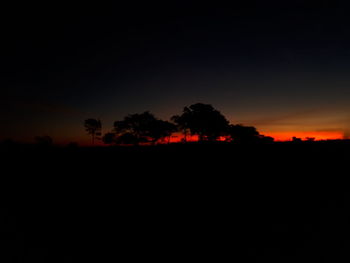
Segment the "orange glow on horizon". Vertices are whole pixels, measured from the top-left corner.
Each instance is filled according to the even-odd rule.
[[[291,141],[293,137],[296,137],[305,140],[308,138],[315,138],[315,140],[330,140],[343,139],[344,135],[342,131],[282,131],[280,132],[269,132],[263,133],[264,135],[273,137],[276,141]]]
[[[299,138],[303,140],[305,140],[308,138],[313,138],[316,140],[331,140],[344,139],[344,136],[343,131],[281,131],[279,132],[264,132],[260,134],[264,134],[262,135],[273,137],[275,141],[291,141],[293,137]],[[170,142],[172,143],[181,142],[184,138],[185,137],[181,134],[173,134],[175,135],[171,136]],[[198,136],[194,135],[195,136],[188,135],[187,137],[187,141],[189,142],[193,142],[198,141]],[[225,141],[225,137],[223,137],[218,140],[222,141]]]
[[[267,131],[265,132],[261,132],[262,135],[273,137],[275,141],[291,141],[293,137],[299,138],[305,140],[308,138],[315,138],[315,140],[331,140],[344,139],[343,131],[275,131],[271,132]],[[185,135],[178,133],[174,133],[170,139],[170,143],[179,143],[183,141]],[[92,146],[91,139],[86,138],[75,141],[81,146]],[[198,135],[187,135],[186,142],[194,142],[198,141]],[[99,140],[95,142],[95,146],[109,146],[102,143],[102,141]],[[169,143],[169,138],[165,138],[161,143]],[[70,141],[63,141],[58,144],[65,145]],[[218,139],[221,141],[225,141],[224,136]]]

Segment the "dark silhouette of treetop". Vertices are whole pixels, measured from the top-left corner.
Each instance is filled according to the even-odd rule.
[[[255,127],[245,126],[238,124],[240,125],[230,125],[229,130],[229,134],[233,140],[240,142],[249,142],[254,140],[258,138],[259,134]]]
[[[97,136],[101,136],[101,132],[102,126],[101,121],[97,119],[86,119],[84,123],[85,130],[86,130],[88,134],[92,136],[92,144],[94,144],[95,139]]]
[[[230,124],[224,115],[210,104],[197,103],[184,108],[181,115],[175,115],[171,118],[172,122],[165,121],[157,118],[148,111],[142,113],[130,114],[126,116],[121,120],[115,121],[113,125],[114,129],[110,132],[104,134],[102,141],[106,144],[133,145],[146,144],[169,143],[173,133],[180,131],[185,135],[183,141],[187,142],[187,135],[197,135],[199,141],[214,141],[221,140],[237,142],[270,142],[274,139],[260,134],[255,127]],[[92,135],[93,143],[96,136],[101,136],[101,124],[100,120],[94,119],[86,119],[85,126],[87,132]]]
[[[114,130],[117,137],[116,142],[122,144],[128,144],[151,143],[155,143],[161,139],[168,137],[170,137],[173,132],[176,131],[176,126],[169,122],[158,119],[152,114],[147,111],[141,114],[132,114],[127,116],[121,121],[116,121],[114,124]]]
[[[151,133],[153,138],[153,142],[155,142],[162,139],[168,138],[168,142],[170,142],[170,138],[173,132],[175,132],[177,129],[176,125],[167,121],[159,120],[157,120],[153,122],[151,126]]]
[[[125,117],[124,116],[124,120],[120,121],[115,121],[114,125],[114,129],[116,133],[117,137],[124,137],[127,133],[129,138],[134,137],[135,144],[137,144],[143,141],[146,141],[150,134],[150,127],[151,129],[152,122],[156,121],[156,118],[152,114],[147,111],[141,114],[132,114]]]
[[[240,124],[236,125],[231,124],[228,130],[228,134],[233,141],[236,142],[243,143],[262,142],[266,142],[273,141],[273,138],[262,135],[257,131],[255,127],[249,126],[244,126]]]
[[[223,115],[210,104],[197,103],[184,108],[182,115],[176,115],[171,118],[185,134],[188,130],[193,135],[198,135],[200,141],[205,141],[203,140],[212,141],[217,140],[221,136],[225,135],[227,131],[229,122]]]
[[[116,139],[115,133],[112,133],[111,132],[104,134],[104,136],[102,138],[103,143],[107,144],[111,144],[115,143]]]

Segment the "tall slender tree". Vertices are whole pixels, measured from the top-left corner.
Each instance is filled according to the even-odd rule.
[[[99,119],[94,119],[90,118],[85,120],[84,125],[85,129],[89,135],[91,135],[92,139],[92,143],[94,146],[95,140],[96,138],[100,136],[101,136],[102,123],[101,122]]]

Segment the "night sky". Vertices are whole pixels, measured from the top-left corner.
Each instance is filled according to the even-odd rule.
[[[49,135],[58,143],[91,141],[82,126],[85,118],[101,118],[104,132],[110,131],[114,121],[122,119],[125,115],[149,110],[158,117],[167,120],[173,115],[181,113],[183,107],[199,102],[211,104],[220,111],[233,123],[255,126],[261,133],[281,139],[293,136],[305,136],[321,138],[342,138],[350,135],[350,7],[339,1],[246,1],[241,5],[206,5],[189,1],[165,1],[161,4],[149,1],[145,4],[129,1],[128,4],[119,4],[99,6],[53,4],[39,5],[30,4],[4,7],[1,19],[1,90],[0,103],[1,139],[12,138],[16,140],[31,141],[35,135]]]

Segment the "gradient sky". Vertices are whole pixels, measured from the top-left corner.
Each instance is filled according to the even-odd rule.
[[[56,142],[89,141],[82,125],[85,118],[102,118],[104,132],[111,131],[113,121],[121,119],[127,114],[149,110],[159,118],[168,119],[175,114],[179,114],[184,106],[199,102],[211,104],[220,111],[232,122],[255,126],[261,133],[284,139],[293,136],[307,136],[323,138],[348,137],[350,133],[350,31],[349,6],[337,1],[250,1],[246,4],[226,6],[217,4],[207,6],[189,1],[158,4],[148,0],[147,4],[131,3],[99,6],[53,4],[20,6],[6,6],[1,21],[2,26],[1,75],[0,120],[2,124],[0,139],[11,138],[30,141],[37,135],[51,135]]]

